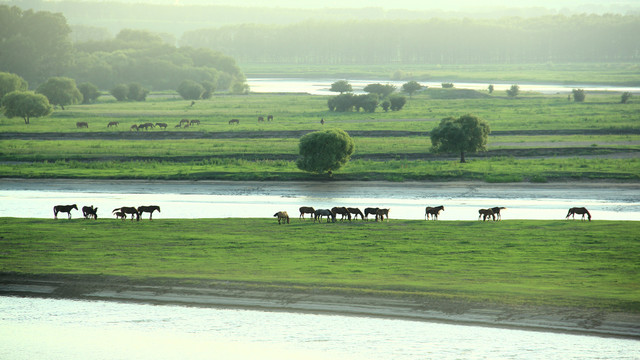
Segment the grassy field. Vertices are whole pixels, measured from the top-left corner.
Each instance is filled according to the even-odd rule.
[[[601,308],[636,312],[640,312],[640,265],[637,255],[640,251],[640,228],[637,222],[607,221],[546,221],[518,220],[486,223],[474,221],[426,221],[356,222],[320,224],[295,220],[288,225],[278,225],[274,219],[164,219],[136,222],[105,219],[94,221],[79,219],[69,220],[0,218],[0,271],[24,274],[75,274],[124,276],[132,279],[167,278],[182,280],[245,281],[265,285],[297,286],[368,293],[451,298],[518,305],[523,304]]]

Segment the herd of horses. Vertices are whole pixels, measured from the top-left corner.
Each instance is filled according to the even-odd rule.
[[[149,220],[152,220],[152,216],[155,211],[161,212],[159,206],[155,205],[151,205],[149,206],[129,207],[122,207],[112,210],[112,214],[116,216],[116,219],[120,219],[125,220],[129,214],[131,217],[132,222],[135,217],[138,222],[142,214],[146,212],[149,213]],[[57,219],[59,213],[67,213],[70,220],[72,216],[70,211],[74,210],[78,210],[77,204],[73,204],[71,205],[57,205],[53,207],[54,219]],[[83,206],[82,211],[84,218],[97,220],[98,216],[97,213],[98,208],[92,205],[90,206]]]
[[[130,126],[129,131],[135,131],[148,130],[157,127],[161,129],[166,130],[169,124],[165,123],[154,123],[149,122],[141,124],[134,124]],[[200,120],[194,119],[181,119],[177,125],[175,125],[175,128],[188,128],[197,125],[201,124]],[[76,128],[89,128],[88,122],[80,121],[76,123]],[[120,123],[117,121],[111,121],[107,124],[107,128],[118,127]],[[230,125],[235,124],[239,124],[239,119],[232,119],[228,122]],[[273,121],[274,118],[273,115],[266,115],[266,121]],[[258,122],[265,122],[265,117],[263,116],[258,116]]]

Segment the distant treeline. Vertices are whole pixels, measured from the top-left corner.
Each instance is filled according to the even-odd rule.
[[[558,16],[546,16],[534,18],[509,18],[497,20],[457,19],[432,19],[421,21],[411,21],[307,22],[281,26],[249,24],[191,31],[184,34],[180,42],[180,46],[203,47],[214,49],[230,55],[240,62],[255,63],[361,64],[419,63],[438,64],[491,64],[562,62],[623,62],[640,60],[640,15],[577,15],[572,17]]]

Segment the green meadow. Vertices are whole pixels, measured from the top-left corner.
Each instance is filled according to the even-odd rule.
[[[280,286],[383,295],[452,298],[516,305],[520,304],[603,308],[609,310],[640,311],[640,263],[636,260],[640,249],[640,228],[637,222],[611,221],[557,221],[512,220],[498,222],[393,220],[389,222],[359,221],[321,224],[293,219],[288,225],[278,225],[275,219],[163,219],[135,221],[107,219],[92,220],[76,219],[69,220],[0,218],[0,273],[122,276],[143,281],[150,279],[171,279],[181,281],[231,281],[248,282],[263,286]]]

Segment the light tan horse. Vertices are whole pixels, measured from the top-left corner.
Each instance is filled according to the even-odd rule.
[[[290,219],[288,213],[285,211],[279,211],[272,216],[277,217],[278,221],[278,224],[284,224],[286,220],[287,225],[288,224],[290,223]]]

